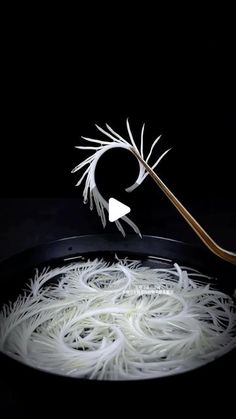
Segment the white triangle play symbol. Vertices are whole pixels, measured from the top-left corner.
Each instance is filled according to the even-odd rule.
[[[110,198],[109,201],[109,221],[112,222],[113,222],[129,213],[131,210],[129,207],[117,200],[113,198]]]

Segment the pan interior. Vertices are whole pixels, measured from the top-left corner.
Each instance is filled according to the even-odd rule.
[[[143,267],[148,267],[152,269],[168,269],[173,268],[175,261],[168,257],[159,256],[155,254],[148,255],[141,252],[133,252],[129,251],[125,252],[119,251],[95,251],[91,252],[78,253],[71,255],[67,255],[63,257],[54,259],[46,263],[41,263],[37,265],[39,272],[45,267],[50,267],[50,269],[57,267],[70,265],[74,263],[97,259],[101,260],[102,259],[107,262],[112,263],[117,262],[117,258],[121,260],[125,258],[132,260],[138,260]],[[32,278],[34,276],[35,268],[31,268],[20,271],[11,278],[11,285],[8,278],[7,284],[5,283],[4,291],[1,296],[1,305],[10,300],[14,300],[18,295],[26,283],[28,278]],[[216,285],[218,289],[222,289],[222,282],[213,274],[210,279],[211,284]],[[53,283],[60,281],[60,276],[53,279]],[[187,266],[189,268],[195,269],[195,266]],[[209,277],[209,266],[206,273]],[[206,284],[210,280],[205,278]],[[203,268],[200,273],[205,273]],[[225,289],[223,291],[227,292],[229,290]],[[227,288],[225,284],[223,288]],[[232,297],[232,289],[230,295]],[[184,263],[185,268],[187,263]]]

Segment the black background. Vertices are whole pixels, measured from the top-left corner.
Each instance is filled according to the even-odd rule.
[[[234,103],[235,83],[233,59],[234,53],[234,43],[231,35],[224,32],[193,36],[173,34],[169,35],[146,29],[146,34],[132,31],[117,34],[115,30],[110,35],[110,29],[88,39],[80,38],[81,33],[72,41],[72,34],[47,38],[42,31],[31,35],[23,27],[21,33],[12,40],[4,65],[5,77],[2,84],[7,93],[4,99],[3,119],[5,130],[2,140],[1,165],[1,196],[49,197],[75,195],[74,186],[75,178],[70,175],[70,169],[83,157],[73,147],[79,143],[81,135],[96,136],[95,123],[103,125],[106,121],[119,132],[125,133],[125,120],[128,116],[136,138],[144,121],[147,128],[145,141],[150,142],[161,133],[163,137],[162,144],[164,148],[172,146],[173,150],[161,167],[161,174],[178,192],[200,197],[232,194],[234,176],[235,108]],[[114,163],[113,158],[110,167],[108,161],[108,172]],[[110,179],[106,172],[104,180]],[[118,175],[114,169],[112,177]]]
[[[145,15],[127,17],[124,8],[121,19],[113,20],[116,10],[109,18],[97,19],[95,10],[92,14],[75,14],[76,22],[60,18],[55,13],[36,22],[35,15],[15,25],[17,13],[9,24],[4,37],[2,86],[3,96],[0,177],[1,181],[0,196],[0,259],[30,246],[61,237],[102,231],[99,218],[82,204],[82,187],[75,188],[77,176],[69,172],[87,153],[74,149],[75,145],[82,144],[81,135],[95,137],[97,133],[94,124],[108,123],[116,130],[125,135],[125,119],[129,118],[135,138],[139,138],[142,123],[146,122],[145,141],[146,150],[159,133],[163,135],[156,154],[172,146],[171,151],[156,170],[162,179],[216,240],[226,247],[236,250],[235,136],[236,132],[235,111],[235,72],[234,59],[235,47],[233,31],[223,30],[220,25],[203,33],[200,23],[195,30],[166,27],[159,29],[160,19],[156,15],[152,18]],[[123,190],[135,180],[138,164],[123,151],[113,151],[104,156],[97,169],[97,185],[106,198],[113,196],[130,206],[132,211],[130,218],[137,223],[143,233],[161,235],[200,244],[196,237],[152,181],[148,178],[134,193],[128,194]],[[5,388],[6,405],[13,405],[15,395]],[[115,231],[114,225],[108,225],[106,232]],[[17,402],[14,408],[20,412]]]
[[[158,135],[162,133],[162,138],[153,155],[153,159],[166,149],[173,148],[156,170],[162,179],[214,238],[224,246],[235,249],[236,212],[235,183],[235,76],[234,53],[235,47],[233,31],[220,29],[184,31],[160,27],[152,19],[146,27],[140,25],[149,22],[146,18],[120,21],[119,26],[104,17],[102,21],[73,25],[64,31],[55,20],[55,30],[50,28],[50,22],[42,26],[31,23],[14,34],[6,48],[3,85],[4,96],[0,175],[2,257],[32,245],[68,235],[92,233],[102,231],[101,223],[95,212],[90,213],[89,208],[82,204],[82,186],[74,188],[80,174],[71,174],[71,169],[86,156],[86,152],[75,149],[75,145],[82,145],[81,135],[101,138],[95,127],[95,122],[102,126],[107,122],[120,133],[126,136],[125,119],[129,117],[131,128],[138,144],[142,123],[146,122],[145,137],[146,151]],[[125,151],[113,151],[104,156],[97,167],[97,185],[107,199],[112,196],[129,205],[132,211],[130,218],[137,223],[143,233],[161,235],[194,242],[198,240],[151,179],[147,179],[137,190],[128,195],[123,190],[137,178],[137,163]],[[106,232],[115,231],[114,225],[108,225]],[[3,198],[20,198],[12,201]]]

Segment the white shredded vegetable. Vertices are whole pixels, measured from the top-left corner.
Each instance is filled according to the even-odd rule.
[[[93,154],[83,161],[72,170],[73,173],[86,168],[82,176],[75,186],[79,186],[85,179],[85,185],[83,193],[84,203],[90,202],[90,209],[93,210],[95,204],[96,209],[101,219],[104,228],[106,225],[106,213],[109,207],[108,203],[101,194],[96,184],[95,177],[95,172],[97,164],[102,155],[107,151],[114,148],[122,148],[132,152],[132,149],[148,164],[154,148],[161,137],[161,135],[156,138],[151,147],[147,158],[144,157],[143,148],[143,141],[145,124],[143,124],[141,132],[140,151],[135,144],[128,119],[126,121],[128,136],[127,140],[114,131],[107,123],[106,126],[106,130],[96,125],[97,129],[105,136],[105,141],[86,137],[81,137],[85,140],[95,144],[95,146],[76,146],[76,148],[84,150],[91,150]],[[127,192],[131,192],[139,186],[148,175],[142,163],[138,160],[139,166],[139,174],[134,184],[126,189]],[[136,224],[131,221],[127,216],[120,218],[129,225],[135,232],[141,236],[140,231]],[[170,149],[168,149],[159,157],[155,163],[150,166],[154,169],[160,162]],[[125,232],[120,221],[116,220],[115,223],[119,231],[125,236]]]
[[[14,302],[4,306],[0,315],[0,350],[15,359],[38,369],[66,376],[105,380],[133,380],[167,376],[190,370],[214,360],[236,347],[236,314],[235,307],[230,297],[205,283],[205,277],[194,270],[179,267],[176,263],[171,269],[154,269],[142,266],[139,262],[126,259],[111,263],[96,259],[75,263],[64,267],[52,269],[44,269],[41,273],[37,272],[29,284],[29,289]]]

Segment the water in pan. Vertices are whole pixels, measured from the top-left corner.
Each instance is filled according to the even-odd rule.
[[[0,350],[13,358],[39,369],[73,377],[106,380],[129,380],[168,376],[190,370],[210,362],[226,353],[236,346],[236,316],[232,299],[208,283],[214,281],[190,268],[179,267],[171,261],[150,256],[141,262],[119,257],[109,261],[99,258],[65,258],[63,266],[38,271],[33,279],[28,282],[28,291],[13,303],[4,307],[1,313]]]

